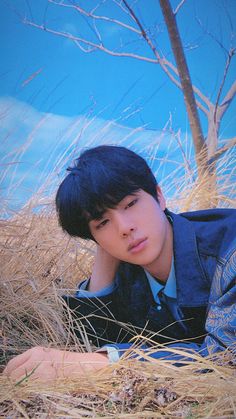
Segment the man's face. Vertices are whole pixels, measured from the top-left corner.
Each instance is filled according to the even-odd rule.
[[[165,205],[165,200],[159,187],[157,187],[157,192],[158,202],[149,194],[142,190],[140,190],[134,194],[126,196],[114,209],[108,209],[99,220],[91,220],[89,224],[90,230],[97,243],[106,251],[111,255],[120,260],[139,265],[145,268],[155,275],[156,268],[170,259],[172,251],[172,229],[164,213]]]

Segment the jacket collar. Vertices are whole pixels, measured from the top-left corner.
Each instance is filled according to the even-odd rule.
[[[176,280],[177,294],[178,302],[180,306],[187,306],[191,307],[203,305],[208,303],[208,292],[205,291],[210,287],[202,267],[198,250],[197,240],[195,231],[191,222],[183,216],[179,214],[175,214],[167,210],[166,211],[166,215],[171,217],[173,229],[174,243],[173,241]]]

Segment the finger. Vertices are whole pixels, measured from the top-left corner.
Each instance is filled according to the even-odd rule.
[[[22,365],[12,372],[11,376],[10,376],[12,380],[20,382],[24,380],[29,380],[27,379],[33,380],[48,381],[49,379],[53,379],[57,378],[57,371],[56,369],[51,367],[50,363],[45,363],[47,364],[32,362],[31,361],[26,364]]]
[[[30,358],[30,350],[27,351],[15,357],[11,360],[8,363],[6,367],[3,372],[3,374],[12,375],[10,374],[20,366],[26,363]]]
[[[27,364],[25,364],[12,371],[12,372],[10,375],[11,379],[15,380],[19,380],[25,378],[30,378],[33,376],[35,379],[35,375],[34,373],[37,368],[36,369],[35,365]]]

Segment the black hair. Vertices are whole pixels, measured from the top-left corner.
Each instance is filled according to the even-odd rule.
[[[124,147],[103,145],[84,151],[75,162],[74,166],[67,169],[70,173],[66,177],[60,185],[56,195],[56,206],[60,225],[69,235],[94,240],[89,229],[89,221],[93,219],[99,219],[107,209],[116,207],[125,196],[131,195],[141,189],[150,194],[157,200],[157,195],[156,188],[157,182],[151,170],[144,159],[134,152]]]

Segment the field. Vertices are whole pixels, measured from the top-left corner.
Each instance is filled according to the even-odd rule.
[[[43,383],[35,382],[29,377],[14,383],[4,376],[0,376],[0,418],[93,418],[97,417],[110,418],[156,418],[160,417],[175,418],[236,418],[236,370],[228,362],[228,354],[224,353],[217,362],[196,356],[195,361],[179,368],[166,360],[143,362],[132,359],[129,353],[118,363],[110,366],[103,370],[78,379],[65,380]],[[33,346],[48,346],[76,351],[83,351],[92,349],[85,334],[82,345],[71,331],[60,295],[73,292],[78,282],[90,273],[95,249],[93,243],[71,239],[59,230],[52,197],[44,198],[43,205],[38,209],[41,196],[37,196],[9,218],[1,217],[0,251],[1,255],[1,324],[0,328],[1,340],[1,362],[2,368],[10,358]],[[189,183],[189,177],[186,169],[186,174],[178,183],[175,194],[168,200],[168,207],[173,210],[185,210],[198,207],[200,197],[205,185]],[[220,206],[235,206],[234,185],[234,177],[229,176],[229,163],[234,157],[233,152],[226,156],[220,167],[217,199]],[[134,350],[138,354],[139,348],[136,344]],[[5,213],[7,203],[3,205]]]

